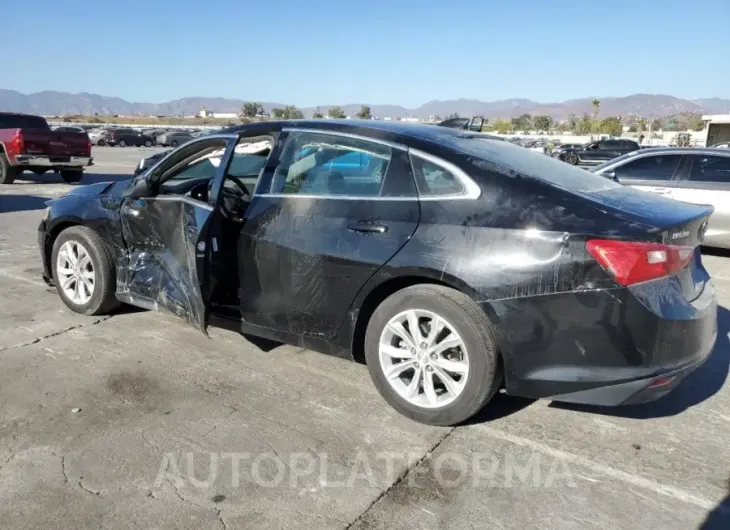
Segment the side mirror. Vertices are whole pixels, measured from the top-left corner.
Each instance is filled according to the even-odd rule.
[[[600,174],[603,176],[610,179],[615,181],[618,182],[618,179],[615,172],[616,171],[610,170],[602,173]]]
[[[144,176],[135,179],[130,187],[125,191],[124,196],[128,198],[134,199],[148,197],[152,196],[153,194],[152,190],[149,184],[148,177]]]

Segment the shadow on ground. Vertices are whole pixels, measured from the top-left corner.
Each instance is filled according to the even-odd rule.
[[[52,184],[65,183],[59,173],[49,172],[42,175],[37,175],[31,172],[25,171],[15,179],[14,185],[43,184]],[[130,173],[96,173],[92,171],[85,171],[81,181],[72,185],[78,185],[93,184],[101,182],[117,182],[123,180],[131,179],[134,176]]]
[[[699,528],[699,530],[726,530],[730,529],[730,478],[728,481],[728,495],[714,510],[710,512],[703,523]]]
[[[675,389],[664,397],[654,402],[637,405],[618,407],[603,407],[553,402],[550,407],[566,409],[613,416],[637,419],[643,419],[674,416],[708,399],[721,390],[727,380],[730,369],[730,311],[723,307],[718,307],[718,330],[717,341],[713,350],[708,359],[692,373]]]
[[[0,214],[4,213],[40,210],[45,208],[45,203],[51,198],[30,195],[10,194],[0,194]]]

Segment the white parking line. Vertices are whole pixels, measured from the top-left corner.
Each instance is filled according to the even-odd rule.
[[[43,281],[37,280],[12,273],[2,269],[0,269],[0,276],[24,282],[33,285],[41,287],[45,289],[49,287]]]
[[[504,432],[482,424],[478,429],[486,431],[487,435],[509,443],[534,450],[569,463],[571,462],[589,469],[597,473],[652,492],[679,501],[693,505],[708,511],[716,510],[721,500],[713,501],[674,487],[665,485],[643,477],[615,469],[581,456],[559,450],[529,439]],[[726,507],[719,507],[721,512],[730,512]]]

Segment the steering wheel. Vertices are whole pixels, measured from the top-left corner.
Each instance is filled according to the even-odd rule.
[[[221,197],[220,204],[223,215],[230,220],[241,221],[241,204],[250,202],[250,195],[248,190],[244,183],[237,177],[233,176],[226,176],[226,180],[231,180],[237,187],[240,192],[239,194],[236,190],[226,189],[225,182],[221,189]],[[212,189],[212,179],[209,188]]]

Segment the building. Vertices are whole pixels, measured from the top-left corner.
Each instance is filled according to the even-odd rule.
[[[710,146],[722,143],[730,142],[730,114],[722,114],[720,115],[703,115],[702,119],[706,124],[705,130],[706,128],[707,133],[705,145]]]
[[[200,118],[227,119],[234,119],[239,117],[238,113],[221,113],[209,111],[206,107],[202,107],[198,115]]]

